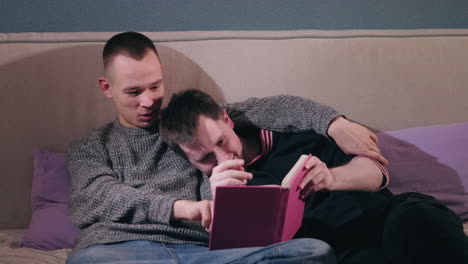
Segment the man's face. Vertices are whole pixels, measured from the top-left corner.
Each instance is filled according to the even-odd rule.
[[[159,115],[164,93],[164,87],[162,69],[161,65],[157,56],[153,51],[148,51],[144,57],[140,60],[136,60],[123,54],[116,55],[109,64],[106,73],[106,77],[99,80],[100,85],[107,97],[112,98],[119,116],[119,120],[121,124],[127,127],[132,127],[145,128],[151,126],[159,119]]]
[[[226,118],[222,118],[219,120],[214,120],[201,114],[198,121],[198,126],[194,140],[191,144],[180,144],[180,147],[186,154],[191,163],[201,171],[207,175],[211,175],[213,168],[218,164],[228,159],[232,159],[236,158],[241,159],[243,158],[243,147],[239,138],[230,125]]]

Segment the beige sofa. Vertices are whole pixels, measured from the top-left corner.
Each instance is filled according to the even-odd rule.
[[[252,96],[260,97],[278,94],[290,94],[306,97],[334,107],[348,117],[377,131],[395,130],[414,127],[468,122],[468,30],[446,30],[323,31],[163,32],[150,32],[146,34],[156,41],[164,67],[168,97],[172,92],[189,88],[198,88],[210,92],[217,100],[230,102],[242,100]],[[30,199],[33,164],[33,149],[44,149],[56,152],[64,152],[69,142],[115,117],[111,104],[100,92],[96,81],[101,73],[100,55],[103,44],[113,33],[82,33],[36,33],[0,34],[0,105],[2,113],[0,175],[0,229],[9,230],[0,233],[0,264],[8,250],[16,247],[31,218],[31,204]],[[68,251],[60,250],[56,259],[51,261],[63,262]],[[18,255],[36,251],[17,248]],[[468,142],[460,142],[468,147]]]

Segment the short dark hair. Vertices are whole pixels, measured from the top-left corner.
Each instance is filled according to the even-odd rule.
[[[167,107],[161,111],[160,120],[160,130],[159,128],[160,137],[170,146],[177,151],[180,152],[179,144],[188,144],[192,143],[198,127],[198,120],[201,115],[204,115],[215,120],[222,118],[222,108],[210,95],[198,90],[190,89],[173,95]]]
[[[124,54],[136,60],[141,60],[145,56],[148,51],[153,51],[158,56],[156,48],[152,40],[146,36],[140,33],[136,32],[124,32],[115,35],[108,40],[105,45],[102,53],[104,69],[106,69],[113,57],[120,54]]]

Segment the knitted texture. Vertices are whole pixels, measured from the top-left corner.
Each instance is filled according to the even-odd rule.
[[[236,125],[243,126],[253,126],[268,130],[285,133],[298,132],[308,130],[313,130],[317,133],[328,137],[327,132],[330,121],[341,115],[332,108],[304,98],[294,96],[280,95],[271,97],[257,98],[250,98],[243,102],[231,104],[226,106],[229,115]]]
[[[117,120],[94,131],[90,134],[72,143],[69,148],[68,164],[72,181],[72,185],[69,206],[73,222],[81,229],[73,252],[94,244],[102,244],[133,240],[146,240],[171,243],[186,243],[202,245],[208,245],[208,234],[202,226],[197,223],[183,220],[171,220],[173,203],[178,199],[196,201],[212,199],[208,177],[200,173],[185,159],[173,151],[160,139],[157,127],[152,129],[129,128],[122,126]],[[333,109],[302,98],[289,96],[278,96],[261,99],[253,98],[241,103],[225,106],[234,122],[238,124],[285,132],[292,132],[312,129],[320,133],[325,133],[331,120],[339,115]]]
[[[72,188],[69,204],[73,222],[82,230],[76,242],[75,250],[92,245],[131,240],[146,240],[176,243],[189,243],[206,245],[208,241],[208,234],[200,225],[187,221],[170,221],[174,201],[178,199],[198,201],[212,198],[208,179],[196,170],[190,163],[168,148],[159,138],[159,134],[155,131],[124,127],[118,121],[114,122],[73,143],[69,150],[69,168],[72,180]]]

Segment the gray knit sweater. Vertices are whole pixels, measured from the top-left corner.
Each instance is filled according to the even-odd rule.
[[[208,233],[199,224],[189,221],[171,220],[173,202],[178,199],[198,201],[212,198],[208,178],[199,172],[186,160],[174,152],[160,139],[157,127],[152,129],[129,128],[122,126],[117,120],[94,131],[88,135],[72,143],[69,148],[68,164],[72,180],[72,185],[69,205],[73,222],[82,230],[76,241],[75,251],[94,244],[101,244],[132,240],[147,240],[172,243],[188,243],[202,245],[208,245]],[[236,125],[251,125],[270,130],[289,132],[313,129],[325,135],[329,122],[340,114],[330,108],[302,98],[289,96],[276,96],[267,98],[252,98],[246,101],[225,106]]]

